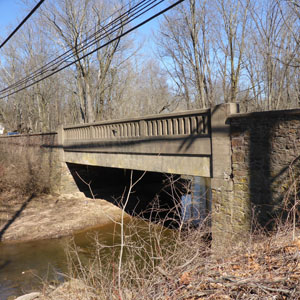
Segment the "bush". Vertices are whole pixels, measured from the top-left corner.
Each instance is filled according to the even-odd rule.
[[[19,194],[24,195],[45,193],[49,193],[51,189],[49,178],[49,169],[46,164],[42,165],[37,156],[33,152],[29,154],[25,155],[21,152],[13,152],[13,154],[9,153],[10,152],[1,153],[0,164],[0,192],[7,191],[14,191]]]

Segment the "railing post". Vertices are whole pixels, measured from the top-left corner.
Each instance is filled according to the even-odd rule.
[[[146,125],[147,125],[145,120],[140,120],[142,121],[139,121],[140,132],[140,136],[143,137],[147,136],[147,130]]]
[[[245,230],[239,224],[237,216],[237,208],[234,199],[234,195],[232,174],[231,151],[230,125],[225,123],[230,114],[237,113],[239,109],[238,104],[232,103],[218,105],[211,109],[211,128],[212,164],[211,169],[212,177],[211,181],[212,203],[212,232],[213,246],[215,249],[224,248],[225,249],[228,244],[241,238],[241,235],[245,233]]]
[[[93,125],[90,125],[89,128],[90,134],[89,135],[89,139],[94,139],[95,137],[95,129]]]

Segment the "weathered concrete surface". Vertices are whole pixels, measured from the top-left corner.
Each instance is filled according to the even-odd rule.
[[[64,156],[66,162],[130,169],[168,173],[192,175],[206,177],[211,177],[211,143],[210,110],[206,109],[151,116],[146,117],[102,122],[65,127],[59,134],[65,151]]]
[[[142,155],[120,154],[96,153],[91,153],[73,152],[65,151],[65,161],[71,163],[83,164],[106,167],[110,167],[140,170],[176,174],[184,174],[197,176],[210,177],[210,157],[199,157],[167,156]]]
[[[217,249],[220,247],[224,247],[233,241],[245,234],[245,232],[249,232],[248,227],[245,231],[244,223],[240,221],[240,216],[236,213],[238,204],[235,200],[233,189],[232,173],[231,154],[230,126],[227,122],[227,118],[232,114],[238,112],[238,105],[230,103],[217,106],[212,109],[211,116],[212,144],[212,177],[211,182],[212,204],[212,229],[213,247]]]

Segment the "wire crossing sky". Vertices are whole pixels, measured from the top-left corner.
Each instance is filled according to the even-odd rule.
[[[127,11],[123,13],[126,6],[130,6],[130,3],[113,14],[104,20],[100,26],[101,29],[95,32],[91,33],[81,44],[66,51],[40,68],[36,70],[24,78],[14,84],[9,86],[1,91],[0,92],[4,92],[12,88],[17,88],[30,80],[33,80],[49,71],[50,72],[57,70],[58,67],[63,67],[63,63],[69,63],[72,58],[76,57],[85,50],[96,44],[100,41],[123,28],[123,27],[137,18],[145,11],[141,13],[142,9],[148,8],[155,2],[158,0],[142,0],[135,6],[131,8]],[[104,23],[119,13],[119,15],[112,21],[107,24]],[[166,0],[161,0],[154,5],[156,6]],[[154,6],[149,8],[152,9]],[[137,15],[138,12],[140,15]],[[128,12],[130,12],[130,16]]]
[[[40,6],[45,0],[42,0],[37,3],[37,4],[29,13],[21,22],[13,31],[4,41],[0,46],[0,49],[8,42],[25,23],[32,15]]]
[[[0,100],[23,90],[59,72],[101,49],[118,39],[126,35],[159,16],[185,0],[180,0],[166,7],[163,5],[166,0],[142,0],[131,7],[131,3],[122,8],[106,19],[98,26],[98,30],[92,33],[79,45],[73,47],[66,51],[20,80],[8,86],[0,91]],[[99,46],[100,41],[110,37],[109,41]],[[159,8],[159,12],[155,13],[155,9]],[[129,6],[129,8],[124,12],[125,7]],[[110,18],[113,21],[106,23]]]

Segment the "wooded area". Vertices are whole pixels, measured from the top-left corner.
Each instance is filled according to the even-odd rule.
[[[156,45],[151,56],[149,49],[145,50],[141,42],[143,33],[143,28],[113,42],[81,60],[74,65],[26,89],[0,100],[0,123],[10,130],[18,129],[24,131],[43,132],[55,130],[59,124],[70,124],[182,110],[207,107],[224,102],[239,102],[243,111],[255,111],[294,108],[300,106],[300,6],[297,0],[210,0],[186,0],[158,19],[159,26],[153,25],[152,43]],[[74,56],[78,55],[76,49],[86,38],[90,31],[110,20],[109,16],[116,12],[120,13],[120,9],[123,5],[121,0],[106,1],[90,0],[49,0],[44,3],[39,10],[22,29],[0,52],[0,91],[29,74],[34,70],[46,64],[61,51],[71,49]],[[100,43],[110,41],[121,32],[121,27],[118,32],[107,36]]]

